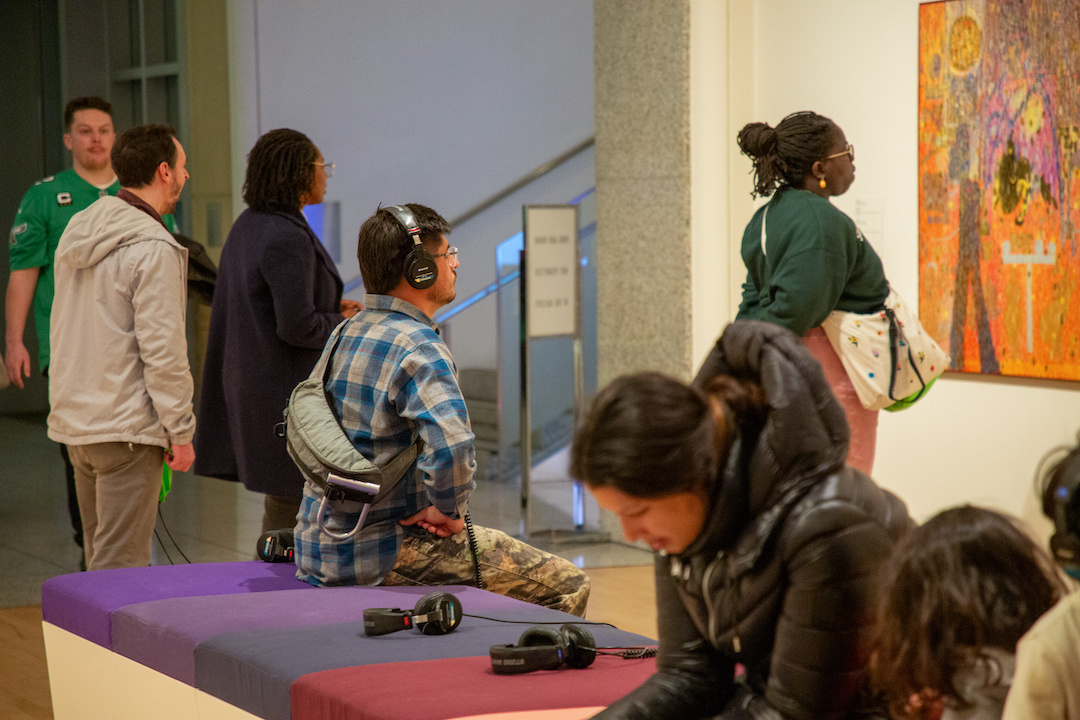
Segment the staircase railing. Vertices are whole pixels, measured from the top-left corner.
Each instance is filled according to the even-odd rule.
[[[573,159],[595,145],[595,137],[590,137],[549,161],[539,166],[522,177],[449,221],[452,228],[456,228],[549,173]],[[358,275],[345,283],[344,290],[346,294],[362,285],[362,278]],[[460,305],[452,309],[454,315],[462,309]]]

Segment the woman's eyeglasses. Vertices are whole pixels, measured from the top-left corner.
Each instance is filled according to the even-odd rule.
[[[831,159],[845,155],[849,155],[851,160],[854,161],[854,149],[853,145],[848,143],[845,150],[835,154],[827,156],[825,160]]]
[[[326,174],[327,178],[331,178],[334,175],[335,163],[317,162],[312,163],[318,166],[322,166]]]

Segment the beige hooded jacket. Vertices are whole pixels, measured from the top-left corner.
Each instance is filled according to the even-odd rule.
[[[193,381],[188,362],[186,332],[186,282],[187,252],[157,220],[119,198],[106,196],[72,218],[59,242],[55,258],[56,289],[51,318],[51,341],[49,438],[68,445],[84,445],[117,441],[165,447],[191,443],[194,434]]]

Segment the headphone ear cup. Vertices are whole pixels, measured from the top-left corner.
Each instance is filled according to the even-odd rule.
[[[590,632],[579,626],[571,624],[566,624],[561,627],[560,631],[566,639],[568,648],[565,661],[568,667],[576,669],[583,669],[592,664],[596,656],[596,648],[595,641]]]
[[[436,617],[429,620],[416,622],[416,628],[422,633],[428,635],[442,635],[451,632],[460,624],[462,616],[462,607],[460,602],[453,594],[442,592],[436,592],[423,596],[418,602],[414,610],[414,615],[436,615]]]
[[[565,650],[565,646],[567,641],[565,637],[561,632],[545,626],[533,626],[523,632],[519,639],[518,644],[519,647],[535,647],[554,646],[561,650]]]
[[[531,670],[552,670],[557,669],[564,663],[568,649],[566,637],[560,632],[546,626],[534,626],[521,633],[515,655],[527,661],[525,666]]]
[[[416,289],[427,289],[435,283],[439,275],[438,266],[435,259],[420,245],[414,247],[406,257],[404,271],[405,277],[409,285]]]

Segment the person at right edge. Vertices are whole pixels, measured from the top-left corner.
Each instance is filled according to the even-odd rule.
[[[831,720],[886,717],[884,704],[873,695],[868,678],[873,636],[876,570],[913,525],[902,501],[844,462],[849,434],[842,412],[819,367],[796,335],[769,322],[743,321],[728,325],[691,386],[655,372],[620,377],[600,391],[576,431],[571,453],[570,475],[585,482],[600,506],[619,517],[627,541],[644,540],[654,551],[659,646],[656,672],[641,686],[596,716],[605,719]]]
[[[756,211],[743,233],[741,255],[748,270],[737,318],[762,320],[780,325],[800,335],[813,356],[822,364],[828,382],[844,410],[852,434],[847,463],[872,475],[876,444],[878,411],[864,408],[838,356],[820,325],[834,309],[861,314],[880,311],[888,294],[888,285],[880,258],[849,216],[833,206],[829,198],[845,194],[855,179],[854,150],[841,128],[828,118],[812,112],[798,112],[786,117],[774,128],[763,122],[748,123],[738,134],[739,149],[753,160],[754,196],[773,197]]]
[[[449,224],[436,211],[419,204],[378,209],[361,227],[358,240],[359,267],[366,292],[362,310],[339,326],[341,340],[331,360],[325,391],[347,437],[361,454],[383,469],[420,440],[418,454],[384,498],[374,501],[361,532],[353,539],[337,540],[321,532],[317,517],[325,489],[306,479],[295,534],[294,556],[298,578],[316,586],[353,585],[433,586],[472,583],[479,575],[487,590],[583,617],[591,585],[584,572],[565,559],[537,549],[498,530],[466,524],[469,498],[476,486],[474,437],[452,357],[433,318],[437,310],[454,300],[458,262],[457,249],[448,245]],[[338,532],[355,527],[360,513],[329,512],[325,526]],[[417,253],[424,253],[423,267],[437,270],[422,281],[409,268]],[[402,218],[414,220],[422,251],[407,231]],[[469,533],[475,536],[476,559],[470,549]],[[384,475],[383,484],[397,480]]]

